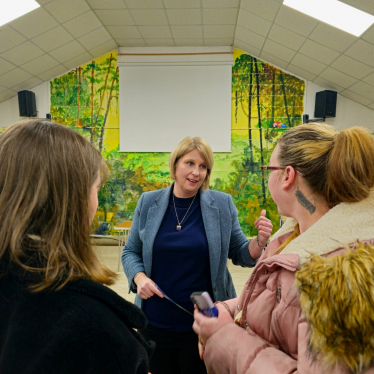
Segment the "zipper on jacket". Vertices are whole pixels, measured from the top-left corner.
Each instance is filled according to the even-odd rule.
[[[276,299],[277,303],[280,303],[281,297],[281,286],[277,286],[277,290]]]

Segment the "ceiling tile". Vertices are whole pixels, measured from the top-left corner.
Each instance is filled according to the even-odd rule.
[[[268,39],[267,39],[263,48],[263,52],[264,51],[281,59],[282,60],[290,62],[296,53],[292,50],[286,47],[276,43]]]
[[[147,46],[174,46],[174,40],[172,39],[146,39],[145,42]]]
[[[369,84],[374,86],[374,73],[371,74],[363,79],[363,81]]]
[[[94,58],[96,58],[109,52],[110,51],[119,49],[118,48],[118,46],[116,42],[114,41],[109,41],[101,45],[90,50],[89,51]]]
[[[282,5],[275,19],[275,23],[284,27],[285,28],[304,36],[307,38],[317,25],[318,21],[314,18],[310,17],[287,6]]]
[[[291,64],[296,66],[316,75],[320,74],[327,66],[328,65],[323,64],[312,59],[301,54],[297,53],[296,55],[291,62]]]
[[[330,67],[327,68],[327,69],[320,74],[320,77],[345,88],[346,88],[357,82],[357,80],[353,78]]]
[[[343,52],[353,43],[358,39],[350,34],[331,26],[324,23],[320,23],[313,31],[309,38],[319,43],[339,52]]]
[[[174,39],[176,47],[177,46],[203,46],[203,39]]]
[[[0,76],[0,79],[1,85],[9,88],[19,84],[33,77],[32,76],[31,74],[19,68],[17,68]]]
[[[78,39],[78,40],[85,48],[89,50],[101,45],[106,42],[113,39],[112,38],[108,31],[103,27],[100,28],[95,30],[79,38]]]
[[[344,91],[339,94],[349,99],[359,103],[366,106],[367,105],[369,104],[374,100],[370,99],[372,100],[363,97],[351,91],[347,90]]]
[[[123,39],[119,38],[114,40],[120,45],[118,46],[125,47],[130,47],[145,46],[145,42],[144,39]]]
[[[316,76],[315,75],[300,68],[294,65],[290,64],[289,64],[286,70],[306,80],[312,81]]]
[[[64,65],[66,68],[70,70],[75,68],[76,67],[86,64],[92,61],[93,58],[91,54],[87,52],[85,52],[85,53],[70,60],[64,63]]]
[[[11,22],[9,25],[27,38],[31,38],[43,33],[57,26],[58,26],[58,22],[43,8],[38,8],[31,12]]]
[[[374,87],[366,83],[359,81],[361,82],[358,82],[349,88],[349,90],[353,92],[370,100],[374,100]]]
[[[371,14],[374,15],[374,4],[372,0],[339,0],[342,2],[347,4],[351,6],[359,9],[363,11]]]
[[[331,82],[325,80],[320,77],[316,77],[313,82],[327,89],[335,91],[339,93],[340,92],[346,89],[342,87]]]
[[[370,66],[374,67],[374,45],[362,40],[359,40],[349,48],[345,53],[347,55],[353,58],[354,59],[364,63]]]
[[[235,34],[235,39],[241,40],[243,42],[247,44],[251,45],[256,48],[261,49],[263,46],[265,39],[264,37],[240,26],[237,26]]]
[[[260,54],[260,49],[254,47],[243,42],[239,40],[235,39],[234,42],[234,47],[239,49],[253,56],[254,56],[258,57]]]
[[[55,1],[53,0],[37,0],[35,1],[41,5],[44,5],[52,1]]]
[[[109,0],[111,1],[105,0],[86,0],[87,3],[94,9],[123,9],[127,8],[123,0]]]
[[[203,9],[203,23],[208,25],[209,24],[231,24],[236,25],[236,22],[238,13],[238,9],[236,8],[215,8],[213,9]]]
[[[274,0],[241,0],[240,6],[244,9],[268,20],[273,21],[279,10],[282,5]]]
[[[365,33],[361,35],[361,38],[373,44],[374,44],[374,25],[372,25]]]
[[[87,51],[75,40],[72,40],[74,41],[68,43],[63,46],[56,49],[50,52],[49,54],[59,62],[62,63],[82,54]]]
[[[12,48],[20,44],[25,41],[26,41],[26,38],[24,37],[16,31],[12,29],[8,26],[5,25],[0,27],[0,53],[7,50]]]
[[[229,38],[234,37],[235,29],[235,25],[206,25],[208,26],[203,26],[204,38]]]
[[[213,39],[204,39],[204,45],[209,46],[228,46],[233,45],[234,39],[235,38],[217,38]]]
[[[202,38],[202,27],[193,25],[194,26],[171,26],[172,33],[174,38]]]
[[[1,86],[0,87],[0,93],[1,93],[8,90],[8,88]]]
[[[44,55],[39,57],[21,66],[21,68],[30,73],[34,75],[38,75],[45,71],[49,70],[59,64],[58,61],[57,61],[47,54]]]
[[[0,96],[0,102],[3,102],[17,95],[18,94],[14,91],[12,90],[8,90],[6,91],[1,93]]]
[[[102,26],[101,22],[93,12],[94,11],[90,11],[69,21],[63,24],[64,27],[76,38],[81,36]]]
[[[44,54],[44,51],[43,51],[32,43],[28,41],[21,44],[3,53],[1,57],[19,66]]]
[[[3,74],[15,68],[16,66],[0,57],[0,70],[1,74]]]
[[[96,10],[95,12],[98,17],[104,25],[108,26],[112,25],[123,26],[130,25],[134,25],[134,22],[132,18],[129,10],[121,9],[117,10]]]
[[[136,9],[148,9],[163,8],[163,5],[161,0],[126,0],[126,3],[129,8]]]
[[[189,1],[183,0],[164,0],[164,4],[166,8],[200,8],[200,0],[187,0]]]
[[[45,5],[45,9],[53,15],[59,22],[63,23],[76,17],[86,12],[90,9],[86,1],[82,0],[56,0]]]
[[[240,0],[202,0],[203,9],[204,8],[222,8],[239,7],[240,3]],[[167,0],[170,1],[175,1],[173,0]]]
[[[278,58],[274,56],[263,51],[262,51],[260,55],[261,58],[266,62],[274,65],[282,69],[286,69],[289,63]]]
[[[262,18],[240,8],[238,17],[237,24],[254,32],[263,36],[267,36],[268,33],[271,27],[272,23]]]
[[[302,36],[284,28],[275,24],[273,24],[273,25],[268,36],[268,38],[276,42],[294,50],[297,50],[302,46],[306,39]]]
[[[169,22],[172,25],[192,25],[201,24],[201,13],[200,9],[167,9],[167,14]]]
[[[45,51],[48,52],[61,46],[73,40],[74,38],[61,26],[59,26],[49,31],[32,39],[32,42],[38,46]]]
[[[374,70],[373,69],[373,68],[367,65],[361,63],[347,56],[343,55],[336,60],[330,66],[355,78],[360,79],[364,77]]]
[[[169,26],[138,26],[139,30],[143,38],[144,38],[167,39],[172,37]]]
[[[374,110],[374,103],[371,104],[367,106],[369,107],[369,108]]]
[[[106,27],[109,32],[115,39],[122,38],[141,38],[141,35],[139,31],[137,26],[108,26]]]
[[[168,24],[167,19],[165,13],[163,9],[159,9],[139,10],[136,9],[131,11],[131,13],[134,18],[137,25],[166,25]]]
[[[27,80],[16,86],[12,87],[12,91],[13,90],[17,92],[24,90],[28,90],[44,82],[40,79],[36,77],[32,77],[31,79]]]
[[[45,81],[51,80],[61,75],[66,73],[67,71],[66,67],[62,65],[59,65],[55,67],[38,75],[39,78]]]
[[[326,64],[329,64],[334,60],[340,55],[339,52],[334,51],[327,47],[317,43],[308,39],[300,49],[299,52],[307,56]]]

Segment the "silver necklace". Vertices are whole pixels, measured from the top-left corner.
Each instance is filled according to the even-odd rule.
[[[195,199],[197,194],[194,197],[186,213],[181,221],[179,221],[178,215],[176,209],[174,196],[174,192],[173,195],[173,202],[176,216],[178,224],[176,227],[177,232],[178,231],[181,231],[182,227],[181,225],[189,211]]]

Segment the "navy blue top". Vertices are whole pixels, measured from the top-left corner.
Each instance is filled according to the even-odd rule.
[[[150,277],[161,289],[166,295],[186,309],[193,313],[193,305],[190,299],[190,293],[197,291],[208,291],[212,297],[212,289],[208,243],[205,231],[200,205],[200,192],[199,192],[182,224],[182,231],[176,231],[177,221],[173,203],[173,193],[171,193],[168,206],[159,230],[154,241],[152,263],[152,273]],[[192,331],[193,317],[167,300],[156,295],[144,301],[143,310],[151,325],[175,331]],[[194,198],[178,198],[174,196],[177,213],[180,221],[182,220]]]

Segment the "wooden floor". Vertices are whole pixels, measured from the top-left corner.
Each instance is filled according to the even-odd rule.
[[[125,299],[133,303],[135,298],[135,293],[128,293],[128,282],[126,277],[123,271],[122,265],[120,265],[120,271],[118,271],[118,264],[119,250],[117,246],[96,246],[95,250],[102,262],[108,267],[114,271],[118,273],[118,279],[116,283],[109,287],[112,289]],[[229,259],[228,263],[228,267],[233,279],[234,285],[238,296],[241,292],[245,283],[252,271],[252,268],[242,268],[242,267],[233,265]]]

